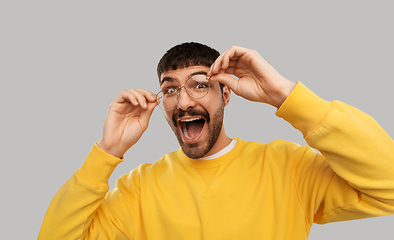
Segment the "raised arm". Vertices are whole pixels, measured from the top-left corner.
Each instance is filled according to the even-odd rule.
[[[116,166],[120,163],[125,152],[137,142],[147,128],[151,114],[156,106],[155,95],[145,89],[132,90],[120,92],[109,108],[108,114],[104,125],[103,136],[99,143],[95,145],[83,164],[61,188],[55,196],[52,201],[45,216],[38,239],[84,239],[87,235],[96,240],[98,236],[109,239],[119,239],[126,234],[118,228],[121,223],[117,223],[113,214],[106,205],[103,200],[109,189],[108,184],[109,178]],[[117,186],[120,193],[123,189],[122,182],[120,181]],[[93,226],[94,219],[100,219]],[[130,222],[127,224],[133,224],[129,218]],[[132,218],[132,212],[129,217]]]
[[[121,92],[110,106],[109,111],[104,126],[103,135],[102,139],[98,142],[98,146],[103,150],[112,155],[121,158],[125,152],[137,142],[145,130],[147,129],[150,117],[156,105],[156,96],[149,91],[141,89],[136,90],[132,89],[130,90]]]
[[[254,50],[233,46],[225,51],[212,66],[209,74],[211,81],[217,81],[226,85],[238,95],[250,100],[269,104],[278,108],[277,115],[283,118],[303,133],[305,139],[310,146],[318,150],[323,154],[318,154],[308,147],[295,147],[292,154],[295,167],[295,181],[304,206],[306,217],[312,222],[322,223],[385,215],[394,213],[394,141],[380,126],[372,117],[353,107],[338,101],[325,101],[316,95],[300,83],[296,84],[284,78],[266,61]],[[227,74],[232,74],[240,79],[235,79]]]
[[[280,117],[286,120],[303,133],[305,139],[310,146],[319,150],[321,154],[318,154],[307,146],[300,146],[294,145],[292,152],[294,168],[294,181],[307,218],[310,225],[314,222],[321,224],[331,222],[358,219],[393,214],[394,210],[394,141],[371,116],[349,105],[339,101],[325,101],[312,92],[299,82],[296,87],[276,113]]]

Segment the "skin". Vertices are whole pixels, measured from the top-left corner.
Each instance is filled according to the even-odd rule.
[[[294,88],[296,84],[280,75],[257,51],[236,46],[232,46],[220,55],[209,69],[201,66],[197,66],[165,72],[160,78],[163,79],[165,75],[169,74],[181,84],[185,82],[192,71],[196,71],[196,68],[208,70],[207,76],[209,76],[212,83],[222,83],[226,86],[223,95],[223,99],[220,91],[219,84],[213,84],[212,88],[206,97],[197,100],[189,97],[182,88],[180,96],[180,101],[177,109],[166,114],[166,118],[176,135],[180,129],[173,128],[175,125],[170,116],[178,111],[193,108],[200,110],[204,109],[210,114],[211,120],[214,115],[215,111],[227,105],[230,97],[230,91],[248,100],[258,102],[269,104],[277,108],[279,108]],[[102,139],[98,142],[98,146],[104,151],[114,156],[121,158],[129,148],[133,146],[140,138],[145,130],[148,128],[149,120],[154,109],[157,105],[155,95],[150,91],[142,89],[131,89],[128,91],[121,91],[110,106],[108,112],[104,125]],[[213,154],[219,151],[229,144],[231,140],[225,133],[224,129],[222,126],[219,136],[211,148],[204,156]],[[193,147],[202,149],[199,154],[206,151],[207,142],[209,141],[209,133],[208,129],[204,127],[203,134],[193,146],[188,143],[179,142],[184,150]],[[235,79],[228,74],[236,76],[238,80]]]
[[[280,75],[257,51],[236,46],[232,46],[219,56],[218,58],[211,67],[208,75],[211,81],[221,82],[227,86],[236,94],[251,101],[265,103],[273,106],[279,108],[297,84]],[[237,76],[239,80],[235,79],[228,74]]]
[[[224,108],[228,103],[230,99],[230,90],[226,87],[223,88],[223,94],[221,90],[218,82],[212,82],[208,93],[203,99],[195,99],[189,96],[183,88],[179,94],[179,101],[176,110],[164,112],[166,119],[177,138],[180,145],[187,156],[194,159],[199,158],[216,153],[228,145],[232,141],[225,133],[223,125],[223,120]],[[164,79],[172,79],[172,81],[168,81],[162,82],[161,87],[163,89],[170,87],[176,87],[183,86],[190,76],[196,73],[203,72],[207,73],[210,68],[203,66],[194,66],[165,72],[161,76],[161,81]],[[180,125],[179,120],[193,118],[195,117],[201,117],[206,120],[200,136],[194,140],[190,140],[184,137]]]

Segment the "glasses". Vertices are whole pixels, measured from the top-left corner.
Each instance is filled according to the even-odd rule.
[[[209,78],[204,75],[194,75],[185,82],[184,86],[176,87],[169,87],[160,91],[156,96],[157,96],[156,100],[160,108],[166,111],[170,111],[175,110],[179,102],[179,95],[181,88],[185,88],[186,91],[189,96],[195,99],[200,99],[204,97],[208,94],[210,88],[210,84],[208,80]]]

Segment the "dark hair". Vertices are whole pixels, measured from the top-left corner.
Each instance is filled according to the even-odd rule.
[[[220,55],[218,51],[212,48],[202,44],[194,42],[187,42],[175,46],[168,50],[163,56],[160,60],[157,67],[157,72],[159,79],[162,73],[167,71],[194,66],[198,66],[198,65],[210,67],[214,62]]]

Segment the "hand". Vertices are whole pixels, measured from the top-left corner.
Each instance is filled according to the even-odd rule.
[[[211,81],[216,81],[222,83],[231,89],[234,93],[251,101],[261,102],[266,103],[279,108],[290,93],[294,88],[296,83],[289,81],[278,73],[257,51],[235,46],[232,46],[219,56],[211,67],[208,75]],[[237,80],[233,78],[229,74],[235,75],[239,79]]]
[[[102,139],[99,141],[98,145],[101,149],[110,154],[119,158],[123,157],[124,153],[139,140],[143,133],[147,129],[150,117],[154,109],[157,105],[156,99],[156,95],[147,90],[139,89],[132,89],[128,91],[121,91],[112,103],[109,108],[108,114],[104,124],[103,135]]]

